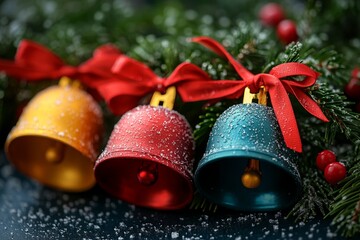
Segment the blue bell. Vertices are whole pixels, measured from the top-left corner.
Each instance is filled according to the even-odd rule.
[[[199,192],[212,202],[228,208],[244,211],[267,211],[285,209],[294,204],[298,199],[302,191],[302,184],[299,173],[295,164],[299,157],[296,152],[286,147],[280,131],[278,123],[271,107],[266,106],[255,103],[234,105],[225,111],[217,120],[210,134],[205,154],[201,160],[195,173],[195,183]]]

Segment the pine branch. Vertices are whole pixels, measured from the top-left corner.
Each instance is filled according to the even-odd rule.
[[[302,198],[299,200],[288,214],[288,218],[289,216],[295,217],[295,221],[301,221],[305,222],[315,217],[319,214],[324,215],[328,214],[329,206],[333,199],[332,189],[331,188],[315,165],[315,161],[316,153],[314,155],[315,148],[310,145],[305,141],[307,143],[304,147],[303,158],[297,163],[298,169],[302,178],[303,186],[303,191]]]
[[[165,75],[170,73],[180,62],[184,61],[184,57],[181,53],[184,48],[182,41],[178,39],[174,39],[156,38],[151,35],[144,37],[137,37],[137,44],[128,54],[129,56],[134,58],[146,64],[155,72],[160,75]]]
[[[298,42],[294,42],[288,45],[287,45],[284,51],[279,52],[275,58],[270,60],[270,61],[264,68],[262,72],[269,72],[271,68],[272,68],[280,64],[290,62],[300,62],[308,56],[309,54],[308,50],[305,50],[305,49],[302,43]]]
[[[270,32],[268,29],[264,29],[256,22],[247,23],[240,20],[233,28],[216,30],[210,33],[202,34],[204,35],[212,37],[222,43],[229,53],[249,70],[255,73],[261,72],[263,66],[272,59],[277,53],[279,49],[279,46],[276,41],[270,37]],[[196,46],[193,50],[194,51],[190,56],[188,60],[201,67],[214,79],[239,79],[238,75],[232,66],[226,60],[197,44],[192,44]]]
[[[350,141],[354,143],[360,140],[360,114],[352,111],[349,107],[353,104],[347,101],[343,93],[338,90],[331,88],[328,84],[319,82],[319,85],[313,87],[310,93],[313,98],[318,101],[321,107],[325,114],[330,120],[330,122],[327,126],[327,136],[332,136],[332,138],[339,135],[335,133],[343,134]],[[328,142],[333,142],[334,139],[330,139],[332,140]]]
[[[350,66],[346,67],[344,64],[345,60],[343,54],[341,54],[337,51],[332,46],[322,47],[318,50],[317,50],[322,43],[315,44],[309,40],[303,44],[309,48],[307,57],[305,58],[303,62],[321,74],[318,81],[322,82],[326,82],[328,85],[338,89],[342,89],[345,84],[348,80],[350,76]]]
[[[210,202],[205,198],[198,192],[197,191],[194,193],[194,197],[192,201],[192,202],[189,207],[191,209],[200,210],[200,209],[204,212],[216,212],[218,207],[217,205],[211,202]]]
[[[303,221],[305,222],[315,217],[320,212],[324,216],[328,211],[329,205],[331,202],[331,190],[328,185],[319,175],[318,171],[313,169],[307,169],[309,170],[303,177],[303,183],[304,187],[303,192],[303,197],[296,204],[289,213],[287,217],[294,216],[296,221]]]
[[[340,231],[343,236],[347,237],[351,237],[360,232],[360,149],[360,143],[359,141],[354,152],[353,163],[356,163],[348,170],[348,177],[344,179],[341,183],[341,187],[337,189],[334,193],[336,196],[333,202],[330,207],[330,211],[327,215],[327,217],[333,217],[332,224],[337,226],[337,230]]]

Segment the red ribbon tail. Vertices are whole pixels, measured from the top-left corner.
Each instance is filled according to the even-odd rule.
[[[111,79],[113,80],[108,80],[98,85],[96,89],[100,95],[105,101],[107,105],[112,112],[117,115],[121,115],[130,110],[138,105],[140,100],[145,96],[149,89],[144,88],[141,84],[129,84],[125,82],[120,81],[116,79]]]
[[[3,60],[0,59],[0,72],[4,72],[7,76],[15,78],[20,80],[33,81],[39,81],[47,79],[51,79],[53,78],[53,74],[46,71],[45,71],[34,69],[28,66],[23,66],[19,65],[13,61]]]
[[[246,79],[250,78],[254,75],[244,67],[237,61],[236,61],[233,57],[220,43],[213,39],[209,37],[203,36],[199,37],[192,38],[192,41],[200,44],[208,48],[213,51],[220,56],[226,58],[234,68],[239,75],[244,79]]]
[[[281,80],[281,81],[286,90],[291,93],[297,98],[300,103],[309,113],[323,121],[327,122],[329,121],[323,113],[317,103],[306,94],[303,89],[310,86],[314,85],[319,74],[313,70],[309,67],[300,63],[293,62],[289,63],[284,63],[277,66],[273,68],[269,73],[272,74],[278,78],[283,78],[291,76],[302,76],[305,78],[301,81],[296,81],[283,79],[285,80]]]
[[[215,40],[209,37],[203,36],[199,36],[201,37],[195,37],[190,40],[193,42],[195,42],[200,44],[208,48],[220,56],[227,59],[232,57],[226,50],[222,45]]]
[[[128,81],[139,82],[150,83],[150,85],[155,82],[158,77],[147,65],[129,57],[125,55],[122,55],[117,58],[112,68],[112,71],[119,79]]]
[[[96,88],[100,85],[105,81],[114,77],[113,72],[112,74],[111,69],[117,59],[121,54],[120,50],[118,50],[115,46],[108,44],[98,47],[94,52],[93,57],[88,60],[79,66],[78,70],[79,74],[79,80],[85,85],[91,88]]]
[[[211,100],[218,99],[226,98],[231,99],[235,99],[239,97],[243,92],[246,86],[241,82],[230,80],[202,80],[196,81],[189,81],[179,84],[177,89],[181,98],[185,102],[190,102]],[[242,92],[241,94],[238,93]]]
[[[274,84],[276,85],[268,86],[268,89],[275,115],[278,121],[285,143],[287,147],[297,152],[302,152],[302,146],[300,134],[298,129],[296,120],[295,115],[292,108],[291,102],[287,93],[280,81]]]
[[[61,58],[45,47],[35,42],[28,40],[24,40],[20,42],[15,58],[15,63],[20,66],[26,66],[35,70],[40,71],[55,71],[64,66],[65,65]]]
[[[4,72],[7,75],[11,77],[17,78],[19,79],[23,78],[23,73],[24,69],[15,64],[13,61],[4,60],[0,59],[0,72]]]
[[[292,93],[298,100],[299,102],[303,107],[306,110],[312,115],[325,122],[329,122],[328,118],[325,116],[321,109],[315,101],[305,93],[301,90],[296,88],[293,88],[290,86],[288,91]]]
[[[0,66],[1,70],[2,70],[10,76],[15,78],[29,80],[27,81],[32,81],[50,79],[58,78],[62,76],[76,76],[77,71],[74,67],[65,65],[63,61],[55,54],[45,47],[37,43],[28,40],[24,40],[20,42],[14,61],[12,62],[5,60],[1,60]]]

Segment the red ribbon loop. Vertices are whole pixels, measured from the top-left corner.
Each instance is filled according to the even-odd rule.
[[[111,81],[108,81],[97,88],[98,91],[106,101],[108,106],[113,113],[118,115],[122,114],[138,105],[142,98],[143,98],[147,95],[156,91],[164,92],[169,86],[176,86],[178,92],[183,101],[187,101],[198,94],[198,90],[204,85],[205,80],[211,80],[209,76],[205,72],[195,65],[187,62],[183,63],[176,67],[174,71],[166,78],[158,76],[146,65],[132,58],[123,55],[118,58],[113,66],[112,71],[115,76]]]
[[[222,45],[213,39],[208,37],[196,37],[191,41],[199,43],[210,49],[219,55],[227,59],[242,79],[238,81],[231,81],[227,84],[222,81],[222,84],[227,86],[219,91],[219,94],[216,94],[216,98],[226,97],[229,98],[235,98],[239,97],[243,94],[245,87],[249,87],[252,93],[257,93],[260,87],[264,86],[269,93],[273,109],[279,124],[286,145],[290,148],[298,152],[302,152],[302,147],[301,140],[294,113],[288,93],[293,94],[307,111],[314,116],[328,123],[328,120],[315,101],[308,96],[304,91],[304,89],[314,84],[319,74],[303,64],[294,62],[281,64],[272,68],[269,74],[263,73],[255,75],[250,72],[231,56]],[[285,79],[294,76],[303,76],[303,81],[296,81],[289,79]],[[232,85],[233,82],[236,82],[236,85]]]
[[[29,81],[36,81],[48,79],[56,79],[65,76],[80,80],[85,85],[91,87],[95,87],[102,83],[97,80],[101,79],[104,80],[112,77],[111,68],[117,57],[121,55],[121,52],[115,47],[111,45],[105,45],[101,46],[94,51],[93,57],[79,66],[78,67],[67,65],[62,61],[60,57],[55,54],[45,47],[35,42],[28,40],[22,40],[19,45],[14,61],[0,59],[0,71],[4,71],[8,76]]]

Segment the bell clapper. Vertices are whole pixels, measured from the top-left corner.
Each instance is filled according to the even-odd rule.
[[[47,162],[52,163],[59,163],[63,160],[64,156],[65,146],[63,143],[57,141],[50,147],[46,150],[45,154],[45,158]]]
[[[251,159],[248,164],[242,176],[241,175],[241,180],[244,187],[251,189],[253,188],[257,188],[261,183],[261,176],[259,160]]]
[[[241,179],[243,186],[250,189],[259,187],[261,183],[260,160],[250,159],[248,165],[244,171],[243,176],[242,174]],[[256,94],[252,94],[249,89],[250,88],[246,87],[244,93],[243,100],[243,104],[251,104],[255,98],[256,99],[258,100],[258,104],[265,105],[267,104],[267,99],[266,92],[264,87],[261,87],[258,93]]]
[[[138,171],[137,176],[138,181],[143,185],[148,186],[155,184],[158,178],[158,165],[155,163],[148,161],[142,161],[141,165]]]

